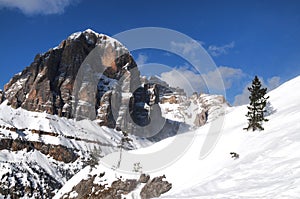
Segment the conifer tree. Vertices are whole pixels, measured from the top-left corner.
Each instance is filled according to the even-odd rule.
[[[98,148],[97,149],[95,145],[94,148],[90,153],[90,157],[88,159],[87,164],[90,165],[90,170],[94,169],[92,168],[96,168],[96,167],[99,163],[99,159],[104,157],[100,154],[102,154],[102,151],[100,147]]]
[[[257,76],[253,79],[251,87],[247,87],[250,93],[249,100],[250,98],[250,104],[251,105],[247,106],[248,110],[246,117],[248,117],[248,127],[247,127],[243,129],[248,131],[248,130],[252,129],[253,131],[258,130],[264,130],[263,126],[262,128],[262,123],[267,121],[269,120],[265,118],[265,114],[266,110],[265,110],[267,103],[267,99],[270,97],[265,97],[267,90],[267,88],[262,88],[261,82]]]

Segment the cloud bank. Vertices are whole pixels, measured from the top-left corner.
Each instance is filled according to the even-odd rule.
[[[169,84],[174,87],[183,88],[188,95],[190,95],[194,92],[206,92],[215,93],[222,92],[222,88],[227,89],[231,88],[233,82],[237,81],[244,76],[244,74],[241,69],[237,69],[225,66],[217,67],[214,71],[211,71],[205,74],[198,74],[186,69],[186,67],[182,67],[176,68],[168,72],[161,73],[161,79]],[[220,82],[220,77],[222,78]]]
[[[168,72],[161,73],[160,77],[163,81],[167,82],[170,86],[174,87],[178,87],[184,89],[187,94],[187,95],[191,95],[195,91],[199,92],[203,92],[207,91],[203,79],[200,75],[188,70],[187,71],[185,67],[181,67],[175,69],[175,68]]]
[[[78,0],[0,0],[0,8],[18,9],[26,15],[30,15],[41,14],[45,15],[54,14],[59,14],[63,13],[66,7],[72,4],[74,4],[78,2]]]

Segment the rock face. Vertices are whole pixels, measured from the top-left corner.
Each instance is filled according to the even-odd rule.
[[[58,48],[50,50],[44,54],[36,56],[33,63],[22,72],[14,76],[4,88],[9,104],[15,108],[21,107],[27,110],[32,111],[46,112],[52,114],[57,114],[61,115],[64,104],[70,100],[73,89],[73,83],[76,77],[76,75],[81,64],[87,55],[96,45],[89,45],[85,40],[84,34],[82,36],[76,39],[77,40],[68,39],[62,42]]]
[[[104,178],[106,173],[101,173],[99,176],[95,175],[91,176],[87,179],[83,180],[73,187],[72,191],[60,197],[64,199],[72,198],[79,199],[83,198],[96,199],[100,198],[107,199],[121,199],[128,195],[133,191],[138,188],[139,185],[143,187],[140,193],[141,199],[149,199],[153,198],[158,197],[167,192],[172,188],[172,184],[167,181],[164,181],[165,176],[156,177],[150,180],[150,176],[145,174],[141,174],[140,180],[132,179],[117,179],[111,183],[111,185],[100,183],[95,183],[95,179],[100,176],[100,178]]]
[[[208,114],[206,110],[202,110],[202,111],[201,113],[197,113],[196,116],[195,120],[194,121],[194,125],[200,127],[198,126],[202,126],[206,123]]]
[[[90,110],[71,101],[73,100],[89,102],[90,98],[94,101],[100,101],[103,93],[97,93],[97,82],[92,82],[93,79],[77,81],[82,73],[87,73],[91,76],[100,74],[93,73],[96,71],[87,71],[89,68],[82,66],[82,64],[91,64],[92,69],[97,68],[96,72],[101,73],[111,79],[119,80],[125,72],[135,68],[136,64],[125,47],[117,41],[105,35],[96,33],[90,30],[72,34],[57,47],[45,53],[36,56],[32,64],[20,73],[14,76],[9,83],[5,85],[4,92],[9,104],[15,108],[21,107],[29,111],[46,112],[50,114],[55,114],[68,117],[77,117],[73,114],[81,110],[82,115],[87,116]],[[91,89],[87,89],[90,86],[94,86],[95,90],[94,94],[90,93]],[[92,77],[100,82],[99,77]],[[89,54],[89,60],[84,62]],[[93,99],[97,94],[98,100]],[[96,115],[96,111],[93,107],[94,115]],[[95,107],[96,103],[91,105]],[[98,54],[98,58],[94,57]],[[77,93],[74,89],[78,89]],[[126,64],[126,70],[124,67]]]

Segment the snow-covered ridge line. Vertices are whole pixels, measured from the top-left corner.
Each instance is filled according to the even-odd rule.
[[[91,29],[87,29],[84,31],[79,31],[71,34],[68,38],[68,39],[73,40],[77,39],[81,34],[86,32],[89,33],[95,34],[98,38],[102,36],[108,36],[100,33],[98,33],[96,32]]]
[[[88,29],[84,31],[80,31],[72,34],[66,39],[69,40],[74,40],[78,39],[81,35],[84,35],[86,39],[89,43],[93,43],[93,42],[90,37],[90,35],[94,35],[99,39],[106,42],[107,44],[111,44],[111,46],[116,47],[121,46],[125,49],[126,49],[123,44],[122,44],[117,40],[107,35],[102,33],[98,33],[90,29]]]
[[[103,41],[99,43],[96,43],[96,45],[100,45],[102,42],[106,44],[106,45],[110,44],[112,47],[117,48],[121,48],[125,50],[127,50],[122,43],[115,39],[107,35],[102,33],[98,33],[91,29],[86,29],[86,30],[73,33],[67,37],[66,41],[72,41],[76,40],[82,35],[84,35],[89,44],[94,44],[95,41],[91,38],[90,39],[90,35],[95,35],[98,40]],[[62,45],[60,44],[50,49],[54,50],[61,49],[62,47]]]

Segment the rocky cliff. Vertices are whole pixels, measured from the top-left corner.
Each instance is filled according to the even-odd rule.
[[[30,111],[46,112],[50,114],[56,114],[60,116],[77,117],[81,115],[74,115],[76,108],[81,110],[83,115],[89,115],[83,107],[78,107],[78,104],[72,103],[72,99],[80,100],[87,102],[92,97],[97,96],[98,103],[104,93],[100,89],[95,89],[95,94],[89,93],[90,89],[85,89],[87,86],[96,87],[97,85],[92,85],[94,79],[98,78],[99,84],[102,79],[96,76],[102,74],[111,79],[119,80],[123,74],[136,67],[136,64],[131,56],[125,47],[117,41],[105,35],[96,33],[90,30],[85,31],[72,34],[58,46],[43,54],[36,55],[33,63],[20,73],[14,76],[4,88],[5,97],[10,105],[15,108],[21,107]],[[86,87],[83,87],[82,77],[86,77],[93,76],[93,78],[86,81]],[[88,71],[89,68],[85,67],[86,64],[91,64],[93,71]],[[83,76],[82,73],[88,73]],[[94,108],[97,105],[93,104]],[[124,67],[126,64],[126,70]],[[138,72],[136,75],[139,76]]]

